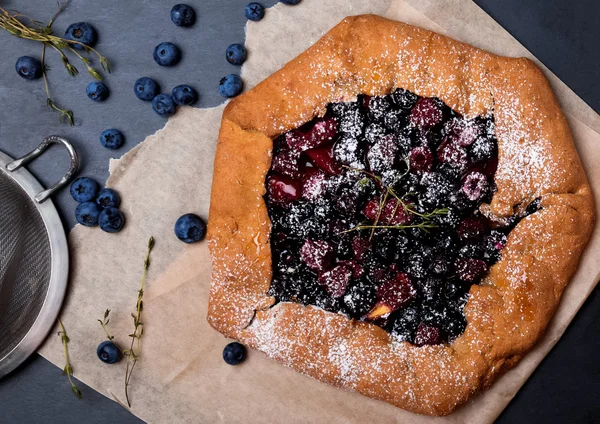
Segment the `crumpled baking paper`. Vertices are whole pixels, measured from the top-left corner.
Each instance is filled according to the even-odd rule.
[[[210,283],[210,262],[206,243],[186,246],[173,236],[173,223],[182,213],[195,212],[207,218],[215,147],[223,106],[209,109],[183,108],[159,131],[118,160],[111,161],[108,185],[121,192],[128,223],[118,236],[78,226],[69,235],[72,261],[70,287],[61,316],[70,337],[69,351],[76,377],[112,399],[124,403],[124,365],[105,365],[96,358],[95,349],[105,336],[97,320],[107,307],[111,309],[109,329],[121,347],[128,346],[135,304],[148,237],[156,237],[144,300],[142,352],[130,385],[131,413],[152,423],[260,422],[395,423],[492,423],[560,337],[595,285],[600,274],[600,234],[597,225],[577,274],[564,293],[560,306],[544,338],[529,355],[485,392],[446,418],[418,416],[361,395],[337,389],[285,368],[253,350],[244,364],[233,368],[225,364],[220,356],[227,341],[206,323],[207,302]],[[308,47],[346,16],[367,13],[379,14],[439,32],[500,55],[534,57],[470,0],[306,0],[294,8],[279,4],[269,10],[263,22],[248,22],[246,46],[252,54],[241,71],[248,87],[252,87]],[[544,68],[568,117],[576,143],[593,187],[600,187],[600,117],[558,79]],[[59,338],[52,332],[39,353],[62,369],[65,362]],[[600,210],[598,193],[595,202]]]

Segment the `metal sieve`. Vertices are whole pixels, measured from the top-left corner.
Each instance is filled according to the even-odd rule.
[[[62,137],[51,136],[44,139],[36,149],[16,161],[0,151],[0,378],[9,373],[37,349],[52,327],[56,319],[66,291],[69,261],[67,243],[64,230],[55,206],[49,198],[53,193],[65,186],[78,169],[79,163],[78,156],[72,145]],[[23,166],[39,156],[54,143],[66,147],[70,157],[70,167],[66,174],[47,191]]]

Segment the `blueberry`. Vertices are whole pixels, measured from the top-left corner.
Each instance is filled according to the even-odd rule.
[[[115,233],[120,231],[123,227],[125,223],[125,219],[124,215],[121,211],[114,207],[109,207],[101,211],[98,221],[100,227],[103,231],[111,233]]]
[[[74,200],[80,203],[88,202],[94,199],[98,193],[99,188],[97,183],[93,180],[89,178],[85,177],[79,177],[73,181],[70,188],[70,192]]]
[[[123,146],[124,140],[124,136],[119,130],[115,129],[107,129],[101,133],[100,138],[100,143],[106,148],[114,150],[119,148]]]
[[[188,85],[182,84],[184,85],[179,85],[174,88],[172,92],[172,98],[176,104],[181,105],[191,105],[198,100],[198,95],[195,89]]]
[[[181,51],[177,46],[172,43],[168,42],[163,42],[156,46],[153,53],[153,57],[157,64],[161,66],[173,66],[177,64],[181,59]]]
[[[186,243],[194,243],[203,239],[206,234],[206,225],[200,217],[194,214],[184,214],[176,222],[174,228],[175,234],[177,238]]]
[[[152,101],[153,99],[160,91],[159,86],[153,79],[146,77],[142,77],[135,81],[134,87],[134,91],[137,98],[141,100],[148,101]]]
[[[176,110],[176,105],[173,99],[168,95],[164,94],[160,94],[155,96],[152,102],[152,107],[155,112],[159,115],[164,117],[168,117],[174,114]]]
[[[100,360],[108,364],[113,364],[117,362],[121,359],[122,354],[118,347],[111,341],[106,340],[102,342],[97,348],[97,355]]]
[[[302,1],[300,0],[280,0],[280,2],[285,4],[288,5],[296,5]]]
[[[246,5],[245,10],[245,17],[250,20],[255,21],[259,21],[263,18],[265,13],[265,9],[261,4],[254,2],[253,2]]]
[[[246,357],[246,350],[245,346],[237,342],[232,342],[225,346],[223,353],[223,358],[226,363],[230,365],[237,365],[244,361]]]
[[[219,91],[222,96],[231,98],[237,96],[242,90],[243,86],[243,82],[239,75],[231,74],[224,77],[220,80],[219,87]]]
[[[103,208],[113,207],[114,208],[118,208],[121,202],[120,195],[115,190],[108,188],[103,188],[98,194],[96,199],[96,203]]]
[[[75,211],[75,216],[78,223],[85,226],[92,227],[98,225],[99,216],[102,210],[99,205],[92,201],[88,201],[78,205]]]
[[[25,79],[32,80],[39,79],[42,75],[42,67],[41,63],[38,59],[28,56],[21,56],[17,61],[15,66],[17,74]]]
[[[230,64],[237,65],[241,65],[246,59],[246,51],[245,47],[241,44],[232,44],[227,47],[226,52],[226,59]]]
[[[187,27],[191,26],[195,23],[196,19],[196,14],[193,8],[188,5],[184,4],[176,4],[171,10],[171,19],[174,24],[178,26]]]
[[[109,91],[105,84],[101,82],[95,81],[89,84],[86,89],[86,93],[88,97],[92,100],[97,102],[101,102],[107,99],[109,95]]]
[[[92,46],[96,44],[97,39],[97,35],[96,31],[93,26],[85,22],[79,22],[70,25],[65,32],[65,39],[70,40],[77,41],[88,46]],[[77,43],[69,44],[69,46],[79,50],[83,50],[86,48],[82,45]]]

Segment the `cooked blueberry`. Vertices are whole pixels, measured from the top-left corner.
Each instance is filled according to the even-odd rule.
[[[239,75],[231,74],[224,77],[220,80],[219,87],[219,92],[221,96],[230,98],[238,95],[242,91],[243,87],[243,82]]]
[[[188,85],[183,84],[175,87],[172,91],[172,98],[176,104],[181,105],[191,105],[195,103],[198,99],[198,95],[195,89]]]
[[[485,161],[490,159],[496,155],[497,143],[493,138],[487,137],[479,137],[473,144],[470,149],[471,156],[475,162]]]
[[[349,287],[342,299],[344,304],[354,317],[360,317],[368,312],[375,304],[377,300],[377,291],[375,287],[369,283],[363,280],[360,280]]]
[[[206,234],[207,227],[204,221],[197,214],[187,213],[178,218],[174,226],[174,231],[177,238],[186,243],[194,243],[203,240]]]
[[[386,131],[381,124],[373,123],[368,125],[365,129],[365,137],[369,144],[373,144],[386,135]]]
[[[101,133],[100,138],[100,143],[106,148],[114,150],[120,148],[124,143],[124,136],[119,130],[115,129],[107,129]]]
[[[265,8],[260,3],[252,2],[245,6],[245,16],[248,20],[255,21],[260,21],[264,16],[265,12]]]
[[[42,66],[41,62],[37,59],[29,56],[21,56],[17,61],[15,66],[17,74],[25,79],[29,80],[33,80],[38,79],[42,76],[43,72]]]
[[[388,96],[374,96],[370,98],[369,107],[369,115],[371,119],[376,121],[383,120],[387,112],[391,109],[392,105],[392,99]]]
[[[119,361],[122,356],[121,351],[112,341],[106,340],[99,344],[97,348],[97,355],[100,360],[105,363],[109,364],[113,364]]]
[[[75,211],[75,215],[77,222],[82,225],[90,227],[98,225],[98,221],[100,214],[102,210],[96,203],[91,201],[87,201],[78,205]]]
[[[402,89],[397,89],[391,96],[396,106],[401,110],[408,111],[413,108],[418,99],[417,95],[409,91]]]
[[[181,59],[181,52],[179,48],[174,44],[169,42],[163,42],[156,46],[153,52],[153,57],[156,63],[161,66],[173,66],[179,63]]]
[[[87,97],[96,102],[101,102],[107,99],[109,95],[109,91],[106,85],[101,82],[95,81],[88,84],[86,88]]]
[[[483,245],[483,259],[488,263],[492,264],[496,262],[500,259],[500,253],[502,249],[503,249],[507,242],[507,236],[503,233],[497,230],[493,230],[484,238]]]
[[[332,110],[334,115],[338,119],[340,132],[354,138],[361,136],[363,132],[365,123],[365,117],[363,112],[360,108],[357,103],[337,103],[332,105]]]
[[[335,160],[352,168],[362,169],[365,167],[364,160],[364,151],[359,140],[349,135],[344,135],[338,139],[334,146],[333,153]]]
[[[125,219],[124,215],[121,211],[114,207],[109,207],[102,210],[98,219],[98,223],[101,229],[106,232],[111,233],[115,233],[121,231],[125,223]]]
[[[420,254],[412,254],[406,259],[405,268],[407,273],[416,278],[425,278],[426,274],[425,258]]]
[[[538,197],[528,204],[526,208],[526,215],[530,215],[536,212],[541,209],[541,197]]]
[[[172,8],[170,13],[172,22],[178,26],[187,27],[191,26],[195,23],[196,19],[196,14],[193,8],[188,5],[184,4],[177,4]]]
[[[427,302],[431,302],[436,300],[439,298],[443,283],[440,279],[435,278],[431,277],[432,278],[426,278],[419,286],[421,293],[423,297],[423,301]]]
[[[487,229],[486,221],[482,218],[473,216],[462,220],[459,226],[458,231],[459,238],[463,241],[476,240],[482,238]]]
[[[97,182],[87,177],[79,177],[73,181],[70,187],[70,193],[74,200],[80,203],[91,201],[95,198],[98,193],[99,188]]]
[[[435,275],[439,277],[443,277],[448,275],[452,270],[453,266],[451,261],[449,257],[443,254],[438,254],[432,258],[429,267],[430,271]]]
[[[246,356],[246,350],[245,346],[237,342],[232,342],[225,346],[223,353],[223,358],[225,362],[229,365],[237,365],[241,363],[245,360]]]
[[[158,83],[152,79],[147,77],[142,77],[135,81],[134,88],[134,92],[137,98],[144,101],[152,101],[159,92],[160,91]]]
[[[121,200],[120,196],[117,191],[110,188],[102,188],[99,192],[96,198],[96,202],[100,207],[105,208],[112,207],[117,208],[120,206]]]
[[[368,150],[367,157],[368,164],[371,171],[378,173],[391,169],[396,161],[398,151],[397,146],[393,139],[388,137],[383,137],[374,143]]]
[[[69,47],[70,46],[78,50],[84,50],[85,46],[84,45],[92,47],[96,44],[97,40],[97,35],[96,31],[93,26],[88,23],[84,22],[79,22],[69,25],[65,32],[64,38],[68,40],[76,41],[78,43],[69,43]]]
[[[393,315],[391,332],[398,340],[403,341],[413,342],[415,332],[420,321],[420,316],[417,308],[409,306],[400,310],[395,314]]]

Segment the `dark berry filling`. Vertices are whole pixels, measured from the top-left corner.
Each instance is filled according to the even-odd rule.
[[[540,207],[540,199],[534,200],[521,215],[498,222],[487,219],[480,211],[480,206],[490,201],[493,193],[498,150],[492,115],[466,119],[436,98],[428,98],[400,89],[387,96],[361,96],[354,102],[330,104],[325,115],[282,135],[274,141],[272,166],[267,179],[266,201],[272,225],[271,238],[273,277],[269,293],[279,301],[313,305],[381,326],[399,339],[419,346],[445,343],[463,333],[466,323],[463,310],[471,285],[480,283],[494,263],[499,260],[509,232],[523,215],[536,212]]]

